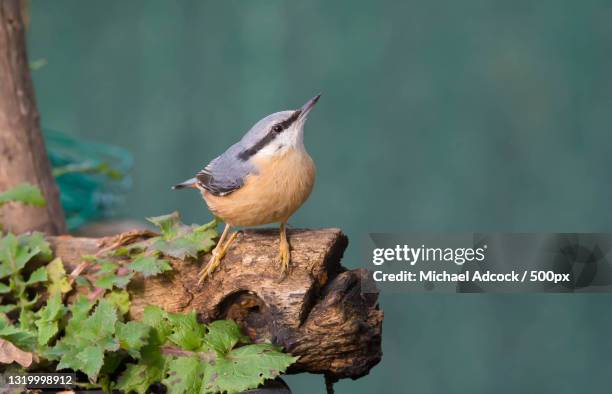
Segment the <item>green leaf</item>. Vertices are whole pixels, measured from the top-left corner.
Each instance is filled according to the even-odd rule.
[[[147,343],[140,348],[140,358],[137,364],[128,364],[118,380],[117,389],[145,393],[151,384],[160,381],[165,384],[169,393],[236,393],[257,387],[266,380],[275,378],[297,359],[282,352],[281,349],[270,344],[251,344],[236,348],[239,343],[250,343],[249,339],[242,334],[237,324],[232,321],[217,321],[205,326],[198,323],[195,311],[186,314],[166,312],[156,306],[146,306],[141,323],[151,327]],[[117,334],[122,337],[127,336],[123,334],[119,335],[119,331],[128,329],[118,322]],[[122,348],[129,348],[121,340]],[[142,340],[135,342],[139,345],[143,344]]]
[[[39,232],[35,232],[30,234],[24,234],[20,236],[20,240],[21,244],[26,246],[32,249],[37,248],[39,251],[38,258],[45,261],[49,261],[52,257],[52,251],[50,245],[46,240],[44,234]]]
[[[122,349],[126,350],[133,358],[140,358],[140,349],[147,343],[146,340],[148,338],[151,328],[145,324],[135,321],[131,321],[126,323],[118,322],[116,328],[116,335]]]
[[[140,241],[142,242],[137,242],[132,244],[118,247],[109,253],[113,256],[120,257],[133,255],[137,253],[143,253],[146,249],[146,245],[144,241]]]
[[[116,273],[117,269],[119,268],[118,264],[115,263],[110,261],[103,260],[98,263],[99,267],[98,271],[95,273],[98,275],[102,275],[112,273]]]
[[[49,340],[53,338],[59,331],[58,322],[63,316],[66,310],[63,304],[61,294],[56,292],[47,302],[47,304],[36,313],[37,317],[35,323],[38,329],[38,341],[39,345],[43,346],[48,344]]]
[[[30,309],[32,305],[36,304],[40,295],[36,294],[33,299],[23,302],[22,303],[19,315],[17,321],[20,328],[26,330],[31,331],[35,330],[35,313]]]
[[[169,241],[161,239],[156,240],[151,246],[151,248],[167,256],[177,259],[184,260],[187,258],[197,258],[200,252],[209,252],[215,245],[215,239],[218,233],[214,230],[207,230],[206,232],[192,233],[177,237]]]
[[[199,246],[193,242],[183,237],[179,237],[169,241],[159,239],[154,242],[151,247],[155,250],[167,256],[183,260],[188,257],[193,258],[197,257]]]
[[[87,374],[91,381],[96,381],[98,373],[102,367],[104,363],[104,349],[99,346],[94,344],[86,347],[75,356],[79,363],[78,369],[82,371]]]
[[[71,316],[66,325],[65,330],[66,334],[65,338],[68,338],[74,335],[78,335],[78,332],[81,330],[84,323],[88,316],[89,312],[95,304],[94,302],[88,300],[86,296],[81,294],[77,296],[75,301],[70,305],[69,310]]]
[[[181,357],[175,358],[168,362],[166,378],[161,382],[167,386],[169,394],[182,394],[199,393],[204,375],[206,366],[197,356],[191,356],[189,357]]]
[[[133,276],[133,274],[119,276],[115,274],[107,274],[95,280],[94,285],[98,287],[110,290],[114,287],[125,289]]]
[[[91,284],[88,279],[82,276],[77,276],[75,280],[77,287],[87,287],[87,288],[91,286]]]
[[[22,183],[4,192],[0,193],[0,206],[6,203],[11,202],[20,202],[26,204],[40,207],[45,205],[45,200],[40,191],[37,187],[32,185],[28,183]]]
[[[219,357],[214,364],[209,364],[205,370],[203,392],[225,392],[232,394],[247,390],[258,386],[266,380],[275,378],[285,371],[287,367],[298,359],[284,353],[271,344],[253,344],[234,349],[224,357]]]
[[[81,256],[81,260],[89,262],[95,263],[99,261],[98,257],[96,255],[88,254],[84,254],[82,255]]]
[[[104,297],[109,300],[116,306],[122,316],[129,312],[130,304],[130,297],[128,292],[124,290],[114,290]]]
[[[221,219],[220,219],[216,217],[212,217],[214,218],[209,222],[202,225],[198,226],[193,230],[196,231],[204,231],[212,229],[216,231],[218,224],[222,222]]]
[[[0,305],[0,314],[7,314],[13,311],[18,308],[18,306],[13,304],[3,304],[5,305]]]
[[[152,328],[150,339],[151,344],[161,345],[166,341],[168,336],[172,333],[172,325],[167,319],[167,313],[157,306],[150,305],[145,307],[143,313],[142,322]]]
[[[174,313],[168,313],[167,315],[168,319],[172,325],[172,332],[168,337],[168,339],[183,349],[193,351],[200,350],[203,344],[202,340],[206,332],[205,326],[197,322],[197,317],[195,311],[192,310],[191,312],[186,314]]]
[[[31,285],[33,284],[47,281],[47,272],[46,267],[42,266],[44,267],[40,267],[32,273],[26,283],[26,285]]]
[[[6,317],[2,316],[0,319],[0,338],[4,339],[12,343],[21,349],[31,351],[35,348],[36,340],[35,334],[28,330],[23,329],[15,326],[10,323]]]
[[[27,282],[23,277],[23,271],[27,264],[36,257],[40,260],[48,258],[51,252],[49,245],[40,233],[26,234],[16,236],[10,233],[3,237],[0,232],[0,279],[9,277],[8,286],[5,282],[0,284],[0,294],[11,294],[15,304],[9,303],[0,306],[0,313],[7,313],[19,310],[19,325],[22,330],[34,330],[34,316],[32,309],[38,301],[38,293],[31,300],[27,287],[46,280],[46,272],[44,268],[40,268],[31,273]]]
[[[58,257],[53,260],[47,265],[46,269],[49,282],[48,289],[49,294],[60,293],[66,293],[71,290],[71,286],[65,271],[64,266],[62,260]]]
[[[10,275],[15,275],[23,269],[28,261],[29,261],[41,251],[36,245],[32,247],[26,242],[22,242],[22,240],[27,238],[19,238],[10,233],[0,239],[0,279]]]
[[[158,307],[154,306],[146,306],[143,312],[142,323],[150,327],[148,342],[140,351],[141,356],[138,364],[127,364],[127,368],[121,375],[118,380],[117,389],[123,390],[127,393],[133,391],[144,394],[150,385],[163,379],[168,358],[162,355],[161,351],[161,347],[166,341],[167,337],[171,332],[172,327],[167,318],[167,313]]]
[[[145,278],[147,277],[154,276],[160,273],[167,271],[172,270],[172,268],[167,260],[160,259],[154,256],[141,256],[137,258],[126,267],[131,270],[137,272],[142,273]]]
[[[156,378],[150,376],[152,370],[146,365],[129,363],[124,371],[120,376],[117,383],[116,388],[121,391],[127,393],[135,392],[139,394],[145,394],[147,390],[152,383],[156,382]]]
[[[180,214],[176,211],[169,214],[155,217],[146,218],[147,220],[159,228],[161,229],[162,235],[166,240],[173,237],[177,234],[180,223]]]
[[[101,299],[93,313],[87,319],[84,323],[83,328],[84,331],[80,333],[80,336],[84,338],[90,338],[93,340],[101,339],[111,335],[115,332],[115,324],[118,319],[117,310],[114,304],[109,299]]]
[[[199,246],[198,251],[201,252],[207,252],[211,251],[216,244],[215,238],[217,237],[218,233],[215,227],[209,227],[210,223],[199,227],[195,227],[192,232],[187,234],[186,237],[192,242]]]
[[[106,299],[100,300],[93,313],[87,316],[90,305],[80,297],[71,308],[72,317],[65,329],[66,335],[58,341],[56,345],[45,353],[49,359],[59,359],[57,370],[68,368],[85,372],[89,377],[91,381],[95,381],[103,364],[105,351],[115,351],[119,349],[119,341],[114,337],[116,323],[118,318],[115,306],[112,302]]]
[[[238,325],[233,320],[219,320],[213,322],[207,326],[208,330],[208,333],[205,337],[204,341],[214,350],[221,355],[225,355],[238,343],[250,343],[250,339],[242,334]]]
[[[180,222],[178,211],[171,214],[148,219],[162,230],[162,236],[156,239],[149,248],[150,251],[156,251],[168,256],[180,259],[184,259],[188,257],[196,258],[200,252],[208,252],[215,246],[215,239],[218,235],[216,229],[217,223],[216,219],[202,226],[188,226]]]
[[[161,360],[161,364],[157,365],[152,365],[149,363],[143,363],[135,364],[131,363],[127,364],[126,370],[121,374],[117,382],[116,388],[126,393],[135,392],[139,394],[145,394],[150,385],[161,380],[163,376],[164,364],[163,358],[160,356],[156,359],[149,358],[148,361],[157,360]]]
[[[88,316],[89,312],[94,306],[95,302],[88,300],[86,296],[79,294],[76,299],[70,307],[70,311],[72,315],[71,321],[77,321],[84,320]]]
[[[1,283],[0,284],[0,294],[6,294],[10,292],[11,290],[10,286],[5,285],[7,284]]]

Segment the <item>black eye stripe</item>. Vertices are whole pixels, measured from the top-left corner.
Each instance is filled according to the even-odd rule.
[[[272,141],[283,131],[290,127],[298,118],[302,110],[295,110],[292,115],[285,120],[272,126],[267,134],[253,146],[239,153],[237,157],[242,161],[246,161],[262,149]]]
[[[279,126],[284,130],[288,128],[292,124],[296,121],[299,116],[301,112],[301,110],[297,110],[293,112],[293,113],[290,117],[285,120],[284,121],[277,124],[274,126]]]
[[[238,154],[238,158],[243,161],[246,161],[262,149],[273,140],[279,134],[273,133],[269,133],[260,140],[253,146],[243,151]]]

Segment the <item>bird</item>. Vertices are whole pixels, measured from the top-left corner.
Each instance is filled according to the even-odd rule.
[[[217,269],[231,244],[238,235],[237,230],[228,235],[233,227],[248,227],[275,223],[279,223],[279,247],[278,258],[282,276],[288,272],[291,252],[287,234],[287,222],[309,197],[314,186],[316,175],[315,163],[304,146],[304,126],[309,114],[321,97],[320,93],[309,100],[299,109],[276,112],[261,119],[236,143],[210,162],[192,178],[176,185],[171,189],[195,189],[199,190],[206,204],[215,217],[224,222],[225,226],[208,262],[199,273],[198,280],[199,285]]]

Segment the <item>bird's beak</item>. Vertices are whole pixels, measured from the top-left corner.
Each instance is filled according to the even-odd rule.
[[[300,113],[298,119],[298,120],[305,119],[310,111],[312,110],[318,101],[321,96],[321,94],[319,94],[311,99],[307,102],[299,109]]]

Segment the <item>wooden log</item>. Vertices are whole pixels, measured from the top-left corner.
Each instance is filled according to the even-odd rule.
[[[197,273],[211,256],[207,255],[195,262],[172,260],[174,271],[149,279],[135,278],[128,288],[132,298],[131,316],[138,319],[146,305],[153,304],[173,312],[196,310],[203,322],[226,318],[234,319],[254,341],[268,340],[283,347],[292,354],[300,357],[289,373],[308,372],[325,374],[330,379],[357,378],[366,374],[381,358],[381,334],[383,315],[377,304],[378,294],[361,294],[363,281],[371,280],[365,270],[348,271],[339,264],[348,241],[339,229],[316,230],[291,230],[289,235],[292,248],[290,270],[287,276],[281,277],[277,261],[278,247],[278,230],[250,230],[242,232],[230,248],[217,271],[201,285],[197,285]],[[75,238],[67,236],[51,237],[51,242],[57,256],[61,257],[68,270],[74,269],[81,261],[81,255],[94,253],[120,239],[123,244],[149,235],[149,233],[132,233],[110,238]]]
[[[0,209],[0,220],[5,230],[10,230],[16,233],[32,230],[42,231],[51,234],[66,233],[64,214],[60,204],[58,190],[52,174],[39,124],[39,115],[36,105],[26,52],[25,31],[22,15],[22,3],[18,0],[1,0],[0,5],[0,191],[4,191],[18,184],[26,181],[39,187],[48,202],[44,208],[15,204],[8,204]]]

